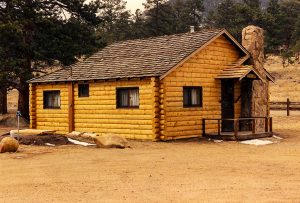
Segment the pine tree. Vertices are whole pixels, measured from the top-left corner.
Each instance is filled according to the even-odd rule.
[[[295,52],[297,56],[299,61],[300,45],[300,14],[299,12],[298,17],[295,24],[295,29],[293,33],[293,40],[294,44],[293,48],[294,54]]]
[[[31,79],[34,73],[40,72],[45,65],[50,65],[57,61],[64,65],[69,65],[76,62],[77,58],[83,55],[90,54],[103,45],[95,34],[94,27],[101,21],[96,15],[101,6],[98,1],[86,4],[81,0],[59,0],[53,1],[25,0],[0,0],[0,67],[2,78],[2,82],[6,85],[18,89],[19,93],[18,108],[21,112],[22,116],[29,119],[29,87],[27,80]]]
[[[130,27],[132,22],[131,20],[131,16],[130,12],[126,9],[126,2],[122,0],[101,0],[103,7],[103,9],[101,9],[100,15],[104,20],[100,27],[99,25],[98,31],[99,35],[101,35],[106,43],[110,44],[116,41],[126,40],[132,37],[130,36],[131,32]]]
[[[269,4],[266,10],[265,16],[264,28],[266,32],[266,52],[275,53],[279,51],[279,47],[283,45],[284,43],[284,20],[285,16],[283,12],[279,3],[279,0],[270,0]]]
[[[137,9],[135,12],[134,16],[133,14],[133,21],[131,25],[131,38],[134,39],[143,38],[148,35],[147,34],[145,30],[145,20],[143,16],[143,14],[140,9]]]
[[[242,5],[232,0],[225,0],[224,2],[220,3],[215,12],[210,14],[209,18],[208,18],[206,23],[211,27],[218,28],[225,28],[238,39],[241,39],[241,32],[243,28],[247,24],[244,17],[240,12],[242,9]]]
[[[204,9],[203,0],[187,0],[186,4],[187,10],[189,17],[189,24],[196,27],[197,28],[202,24]]]
[[[145,11],[145,27],[147,30],[147,36],[157,36],[161,35],[172,34],[174,25],[173,26],[174,20],[173,22],[174,16],[172,12],[172,7],[170,3],[169,3],[165,0],[148,0],[144,3]]]

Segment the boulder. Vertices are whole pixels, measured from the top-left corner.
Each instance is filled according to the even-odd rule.
[[[19,142],[15,139],[11,137],[6,137],[2,139],[0,143],[0,153],[12,152],[16,152],[18,150],[19,146]]]
[[[68,139],[69,138],[83,142],[85,142],[89,143],[94,144],[94,137],[98,136],[98,134],[92,133],[80,132],[74,131],[65,135]]]
[[[123,149],[129,147],[128,141],[124,138],[116,135],[108,134],[107,135],[97,136],[94,137],[94,141],[96,144],[98,148],[118,148]]]

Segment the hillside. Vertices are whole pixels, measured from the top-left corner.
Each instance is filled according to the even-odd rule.
[[[288,67],[284,67],[282,66],[280,58],[272,56],[273,57],[269,57],[265,65],[265,67],[276,79],[275,83],[271,83],[270,86],[270,100],[273,101],[285,101],[288,97],[292,101],[300,102],[300,66],[299,62],[294,65],[292,65]]]
[[[224,1],[225,0],[204,0],[205,14],[207,14],[211,11],[215,10],[218,6],[218,5]],[[268,3],[271,0],[260,0],[261,4],[263,8],[267,7]],[[244,0],[233,0],[237,2],[241,2]],[[171,2],[175,2],[177,0],[171,0]]]
[[[225,0],[204,0],[204,4],[206,12],[207,13],[212,10],[216,9],[218,5],[219,4]],[[262,7],[265,7],[269,4],[267,3],[271,0],[260,0]],[[242,2],[242,0],[236,0],[234,1],[241,2]]]

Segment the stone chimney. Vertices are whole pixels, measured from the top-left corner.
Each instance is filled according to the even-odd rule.
[[[265,58],[264,57],[264,32],[262,28],[255,26],[251,25],[243,29],[242,34],[242,44],[251,55],[252,57],[251,62],[258,71],[262,74],[264,74],[264,70],[263,72]]]
[[[264,60],[265,62],[264,53],[264,33],[263,29],[252,25],[243,29],[242,34],[242,44],[251,55],[251,59],[250,62],[256,70],[258,70],[265,79],[265,82],[258,80],[254,80],[252,90],[253,90],[252,99],[252,117],[264,117],[269,116],[269,112],[268,105],[269,98],[268,83],[264,69]],[[257,129],[255,129],[259,131],[263,130],[264,124],[264,120],[258,122]]]

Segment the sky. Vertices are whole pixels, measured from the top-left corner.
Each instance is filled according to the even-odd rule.
[[[129,9],[133,12],[131,13],[134,13],[136,9],[141,9],[142,11],[144,7],[143,7],[142,3],[146,2],[146,0],[127,0],[127,9]]]

